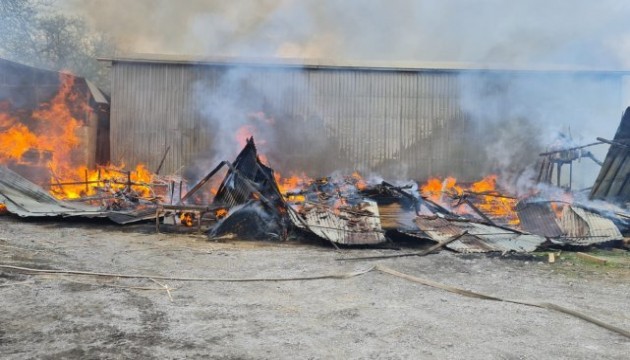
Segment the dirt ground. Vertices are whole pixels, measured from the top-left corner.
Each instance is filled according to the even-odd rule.
[[[4,359],[129,358],[183,359],[190,358],[249,359],[307,358],[312,359],[551,359],[629,359],[630,339],[567,314],[517,304],[468,298],[374,271],[354,278],[283,282],[199,282],[82,276],[32,275],[0,268],[0,357]],[[208,242],[204,236],[155,234],[151,225],[120,227],[101,222],[27,221],[10,216],[0,216],[0,264],[26,267],[174,277],[251,278],[303,277],[368,269],[378,263],[407,274],[424,277],[450,285],[512,299],[550,302],[583,312],[618,327],[630,330],[630,256],[621,250],[597,254],[611,259],[611,265],[592,265],[564,252],[556,264],[548,264],[543,256],[460,255],[445,251],[424,257],[411,257],[374,261],[337,261],[344,257],[396,253],[396,250],[370,249],[337,250],[315,244],[229,241],[225,243]]]

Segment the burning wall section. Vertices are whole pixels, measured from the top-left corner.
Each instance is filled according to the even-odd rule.
[[[104,163],[109,159],[103,157],[101,148],[108,148],[107,127],[109,106],[105,97],[97,88],[84,79],[68,74],[37,69],[0,59],[0,164],[6,165],[39,184],[44,185],[63,178],[67,180],[77,180],[78,175],[82,179],[87,168],[95,168],[97,163]]]

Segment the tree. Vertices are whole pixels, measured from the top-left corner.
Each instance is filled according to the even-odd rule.
[[[38,45],[39,61],[42,66],[63,70],[68,70],[76,74],[93,80],[104,89],[108,89],[108,69],[97,61],[97,57],[115,52],[115,48],[112,42],[102,35],[91,32],[82,19],[58,14],[41,18],[38,23],[37,43]]]
[[[11,58],[16,60],[33,58],[37,57],[36,33],[37,31],[36,20],[38,13],[38,7],[44,5],[32,0],[2,0],[0,3],[0,55]]]
[[[47,0],[1,0],[0,5],[0,56],[37,67],[47,68],[53,70],[65,70],[92,80],[104,90],[109,90],[108,68],[96,60],[98,56],[114,53],[115,49],[113,43],[104,35],[93,32],[82,19],[54,12],[52,7],[53,1]]]

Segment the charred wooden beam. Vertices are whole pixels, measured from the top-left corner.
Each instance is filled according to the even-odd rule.
[[[599,137],[597,137],[597,140],[601,141],[602,143],[606,143],[611,145],[621,147],[626,149],[630,149],[630,145],[625,144],[617,141],[609,140]]]
[[[220,163],[202,179],[189,191],[186,194],[186,195],[181,198],[179,202],[182,204],[193,195],[202,187],[220,170],[225,166],[230,166],[231,164],[227,161],[223,161]]]
[[[160,172],[163,165],[170,150],[171,146],[168,146],[160,162],[160,163],[155,172],[156,175],[159,175],[159,171]]]
[[[597,138],[598,142],[596,142],[580,146],[556,150],[542,153],[539,154],[539,156],[547,156],[569,151],[577,150],[602,144],[607,142],[599,138]]]

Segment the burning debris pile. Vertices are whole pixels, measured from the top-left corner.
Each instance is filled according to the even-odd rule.
[[[254,141],[251,137],[233,163],[223,161],[184,196],[178,206],[169,207],[170,210],[204,209],[198,215],[210,214],[208,218],[214,221],[209,230],[210,238],[286,239],[294,235],[315,237],[335,245],[378,245],[403,239],[428,240],[441,243],[454,238],[445,247],[461,252],[515,251],[528,253],[544,246],[583,247],[598,245],[610,246],[624,239],[618,227],[623,227],[627,220],[609,211],[585,207],[576,203],[542,200],[536,194],[521,199],[503,194],[497,187],[497,179],[494,175],[467,186],[459,185],[455,179],[431,179],[421,187],[416,184],[397,186],[384,181],[369,185],[358,173],[347,176],[334,176],[316,179],[292,180],[282,181],[258,156]],[[227,171],[210,205],[188,203],[224,166]]]
[[[8,211],[23,216],[66,216],[107,217],[120,224],[155,218],[158,227],[173,215],[171,223],[188,226],[207,224],[209,238],[270,239],[286,240],[293,237],[314,237],[335,245],[366,246],[390,243],[432,241],[458,252],[530,252],[547,246],[579,249],[592,246],[614,246],[624,240],[621,231],[629,229],[628,217],[623,212],[579,204],[566,195],[562,201],[553,201],[535,193],[519,198],[507,195],[497,187],[497,176],[492,175],[472,184],[459,184],[455,178],[429,179],[423,186],[413,183],[400,186],[383,181],[367,183],[358,173],[347,176],[334,176],[316,179],[283,179],[261,161],[252,136],[233,162],[223,161],[183,195],[185,187],[181,179],[153,174],[140,165],[138,173],[110,167],[98,168],[94,181],[89,173],[83,182],[69,183],[52,183],[48,192],[5,167],[0,167],[0,203],[5,204]],[[220,184],[215,177],[222,169],[225,173]],[[206,190],[211,183],[219,184],[216,189]]]
[[[154,218],[158,232],[161,224],[207,227],[210,238],[271,239],[285,240],[296,237],[316,238],[336,246],[370,246],[404,242],[432,241],[458,252],[528,252],[546,247],[581,248],[593,246],[614,246],[623,242],[623,234],[630,230],[630,214],[607,202],[575,201],[571,192],[554,187],[561,194],[555,197],[535,186],[525,195],[514,195],[499,186],[498,176],[491,175],[475,183],[463,184],[452,178],[431,178],[425,183],[394,184],[384,181],[367,181],[357,174],[310,179],[305,176],[282,178],[259,155],[252,136],[247,140],[234,162],[224,161],[189,189],[181,176],[158,176],[159,168],[154,174],[141,164],[132,171],[124,170],[124,166],[99,166],[92,170],[72,159],[72,155],[80,146],[75,138],[81,124],[73,116],[71,89],[64,84],[51,102],[42,106],[32,118],[44,124],[24,125],[6,112],[0,112],[1,141],[15,140],[13,145],[0,151],[0,184],[0,212],[6,211],[22,216],[66,216],[105,217],[122,224]],[[630,201],[625,195],[628,168],[626,159],[629,147],[625,133],[630,123],[630,111],[626,111],[614,141],[600,140],[612,145],[593,191],[594,197],[624,203]],[[540,168],[538,183],[550,188],[553,165],[557,165],[558,185],[561,166],[583,157],[582,146],[542,153],[546,157]],[[31,181],[20,175],[19,166],[36,157],[45,177]],[[46,128],[55,136],[47,137]]]
[[[84,80],[70,74],[45,72],[50,77],[48,87],[55,90],[46,101],[17,107],[11,99],[0,101],[0,213],[7,211],[22,216],[73,216],[108,217],[120,223],[145,219],[156,211],[150,208],[174,192],[168,189],[175,187],[172,177],[158,177],[141,164],[132,171],[124,171],[124,165],[95,166],[99,132],[100,113],[105,96]],[[51,81],[58,76],[58,82]]]

